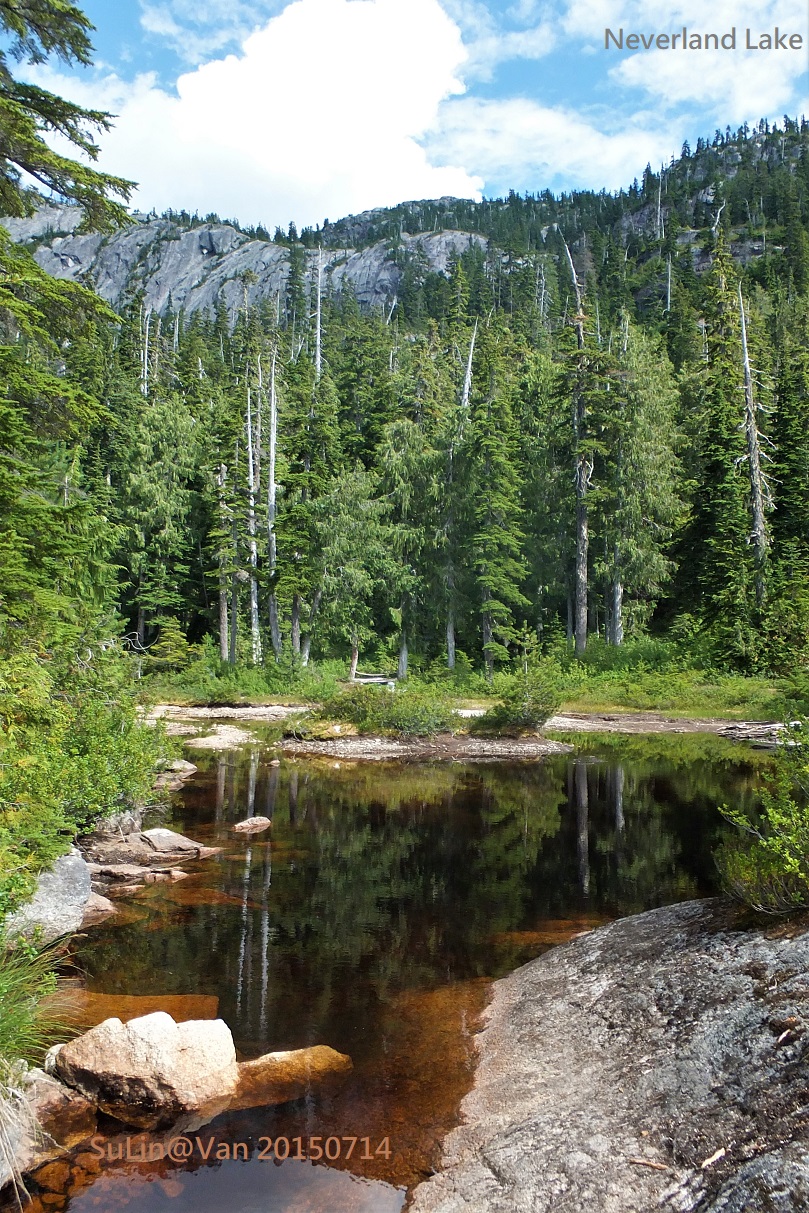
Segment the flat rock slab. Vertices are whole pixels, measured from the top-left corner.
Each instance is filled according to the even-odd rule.
[[[286,739],[281,743],[285,752],[316,755],[349,760],[376,761],[404,759],[429,760],[486,761],[493,759],[530,760],[570,752],[572,747],[559,742],[539,737],[532,739],[482,738],[458,737],[447,734],[429,738],[398,739],[369,736],[353,736],[330,740],[306,740]]]
[[[809,1045],[809,934],[735,928],[736,914],[719,900],[687,903],[620,920],[550,952],[496,983],[484,1030],[477,1039],[480,1059],[474,1088],[462,1103],[463,1123],[446,1138],[441,1171],[415,1190],[412,1213],[646,1213],[659,1209],[690,1213],[766,1213],[809,1209],[809,1158],[806,1056]]]
[[[179,853],[186,852],[194,856],[202,849],[200,844],[172,830],[162,827],[157,827],[141,832],[139,838],[154,851],[161,852]]]

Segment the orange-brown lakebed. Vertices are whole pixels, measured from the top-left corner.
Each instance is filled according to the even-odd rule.
[[[715,805],[756,798],[759,769],[766,759],[714,738],[694,739],[633,739],[624,747],[588,736],[585,749],[525,762],[374,762],[335,766],[301,756],[271,765],[277,753],[259,746],[199,757],[199,772],[174,799],[171,825],[207,845],[223,847],[218,855],[187,865],[187,880],[146,887],[119,904],[124,912],[74,940],[72,1008],[78,1028],[115,1013],[124,1018],[162,1008],[179,1018],[220,1016],[229,1024],[242,1058],[323,1043],[351,1056],[355,1067],[344,1085],[281,1107],[228,1112],[189,1135],[201,1140],[188,1159],[141,1160],[121,1126],[108,1119],[101,1124],[102,1146],[68,1157],[32,1195],[31,1210],[209,1213],[304,1213],[391,1213],[404,1207],[411,1190],[440,1164],[441,1140],[457,1122],[460,1102],[475,1080],[475,1034],[495,980],[533,957],[605,921],[634,911],[713,892],[712,846],[723,827]],[[239,838],[230,827],[249,814],[264,814],[274,822],[267,834]],[[266,1139],[289,1142],[287,1159],[267,1154]]]

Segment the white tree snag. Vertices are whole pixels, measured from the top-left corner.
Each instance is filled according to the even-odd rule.
[[[316,319],[315,381],[320,382],[322,370],[322,337],[321,333],[322,325],[322,247],[318,246],[317,280]]]
[[[566,241],[562,238],[576,301],[576,314],[573,320],[581,362],[574,391],[573,416],[575,460],[574,473],[576,496],[576,535],[574,623],[575,651],[578,656],[586,650],[587,634],[588,562],[589,540],[589,520],[587,498],[593,471],[593,462],[584,449],[585,399],[580,380],[583,373],[584,329],[584,319],[582,296],[571,254]]]
[[[257,571],[258,555],[256,533],[256,498],[255,457],[251,392],[248,386],[246,417],[248,501],[247,524],[250,571],[249,580],[249,593],[252,661],[254,665],[260,664],[262,656],[259,617]]]
[[[761,606],[765,597],[765,570],[769,541],[766,529],[764,479],[761,467],[761,453],[751,370],[749,358],[745,312],[741,286],[739,281],[738,294],[744,377],[745,409],[745,430],[750,488],[750,505],[752,517],[751,539],[755,555],[755,589],[757,602]]]
[[[478,324],[476,319],[471,339],[461,398],[461,406],[463,410],[468,410],[472,384],[472,371],[473,357]]]
[[[267,500],[268,554],[268,568],[271,584],[269,599],[269,617],[271,641],[276,660],[281,659],[282,645],[276,594],[274,588],[274,578],[277,567],[277,543],[276,528],[277,506],[277,484],[276,480],[278,417],[276,376],[277,350],[273,349],[270,376],[270,422]],[[259,376],[261,376],[261,366],[259,358]]]
[[[219,628],[219,646],[220,658],[221,662],[227,662],[229,654],[228,635],[228,595],[226,575],[226,564],[223,535],[222,544],[218,558]],[[227,469],[225,464],[220,464],[216,480],[217,484],[220,518],[220,527],[224,533],[227,517],[227,508],[225,498],[225,487],[227,475]]]

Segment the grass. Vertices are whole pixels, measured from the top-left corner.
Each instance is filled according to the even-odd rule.
[[[609,646],[597,638],[591,640],[583,657],[577,659],[562,641],[551,645],[543,663],[556,667],[555,681],[563,711],[596,712],[656,712],[683,717],[776,721],[809,710],[809,676],[798,671],[790,680],[742,674],[710,667],[703,654],[689,651],[683,643],[657,638],[632,639],[619,647]],[[158,670],[143,679],[143,697],[153,701],[206,705],[317,704],[329,699],[347,686],[347,662],[333,660],[314,663],[303,669],[286,659],[256,668],[222,664],[209,646],[181,669],[173,671]],[[488,709],[506,697],[512,672],[504,668],[496,673],[491,685],[465,654],[459,652],[455,672],[449,671],[441,657],[426,664],[413,657],[413,673],[407,685],[427,685],[459,707]]]

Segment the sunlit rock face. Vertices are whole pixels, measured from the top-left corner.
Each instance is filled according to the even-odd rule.
[[[103,1111],[127,1124],[150,1129],[169,1123],[216,1100],[229,1097],[235,1089],[239,1074],[232,1034],[223,1020],[175,1022],[166,1012],[157,1012],[123,1023],[119,1018],[111,1018],[52,1052],[48,1067],[57,1077],[95,1103]]]
[[[132,224],[115,234],[79,233],[80,210],[70,206],[44,206],[31,218],[1,220],[15,240],[29,245],[39,265],[56,278],[92,282],[98,293],[116,309],[136,290],[144,291],[144,307],[158,314],[182,308],[187,315],[223,304],[232,320],[241,308],[283,296],[290,269],[289,248],[252,237],[228,224],[212,223],[189,228],[170,219],[136,216]],[[312,286],[320,273],[323,295],[339,295],[347,288],[353,291],[362,309],[389,309],[396,297],[402,273],[386,240],[360,250],[352,248],[305,250],[305,275]],[[413,236],[403,233],[399,253],[419,255],[426,269],[445,272],[450,257],[476,244],[485,248],[487,240],[479,234],[456,231],[443,231]]]

